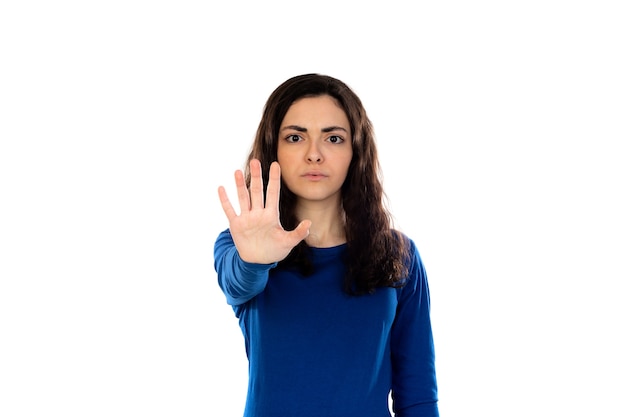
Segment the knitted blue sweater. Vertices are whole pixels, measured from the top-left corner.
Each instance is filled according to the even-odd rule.
[[[427,277],[415,244],[411,241],[411,266],[407,284],[402,288],[379,288],[372,295],[351,296],[341,290],[346,267],[340,259],[347,245],[325,248],[312,248],[315,273],[305,278],[296,271],[271,265],[245,263],[239,256],[230,234],[226,229],[216,239],[214,256],[219,285],[238,318],[244,338],[249,364],[248,390],[244,417],[389,417],[389,395],[391,391],[395,417],[438,417],[437,390]]]

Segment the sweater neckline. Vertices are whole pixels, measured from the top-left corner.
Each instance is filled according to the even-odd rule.
[[[317,258],[322,257],[328,257],[335,256],[339,254],[344,251],[347,247],[347,242],[339,245],[328,247],[309,247],[312,252]]]

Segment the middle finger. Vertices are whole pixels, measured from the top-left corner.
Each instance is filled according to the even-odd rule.
[[[256,159],[250,160],[250,172],[251,178],[250,183],[250,187],[251,209],[260,208],[264,208],[263,183],[262,174],[260,161]]]

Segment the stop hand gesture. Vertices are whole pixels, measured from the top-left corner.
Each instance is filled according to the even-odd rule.
[[[283,260],[297,244],[308,236],[311,222],[303,219],[294,231],[285,231],[280,223],[279,210],[280,180],[280,167],[277,161],[271,164],[265,202],[263,194],[263,181],[260,161],[254,158],[250,163],[250,191],[246,186],[243,173],[240,169],[235,172],[235,180],[241,213],[238,216],[229,200],[223,186],[218,187],[218,192],[222,207],[228,219],[230,232],[241,259],[249,263],[268,264]]]

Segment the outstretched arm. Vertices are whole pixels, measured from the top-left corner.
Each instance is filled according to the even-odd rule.
[[[240,257],[244,262],[260,264],[269,264],[283,260],[298,243],[307,237],[311,223],[309,220],[303,220],[293,231],[285,231],[280,223],[279,210],[280,180],[280,167],[278,162],[273,162],[270,167],[269,180],[265,199],[263,193],[263,181],[260,161],[253,158],[250,162],[251,181],[249,190],[247,189],[242,170],[235,171],[235,180],[241,213],[237,214],[226,194],[224,187],[220,186],[218,192],[222,207],[228,219],[230,232]]]

